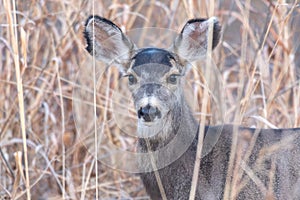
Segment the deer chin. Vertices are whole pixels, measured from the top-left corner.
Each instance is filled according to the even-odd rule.
[[[162,124],[163,124],[161,119],[152,121],[151,122],[147,122],[142,119],[139,119],[138,122],[138,136],[143,138],[147,138],[156,136],[158,134],[162,131]]]
[[[151,140],[154,139],[154,140],[161,139],[167,137],[164,134],[168,132],[168,127],[170,127],[170,116],[169,112],[167,112],[160,118],[156,118],[152,121],[151,122],[147,122],[141,118],[142,119],[138,119],[137,129],[138,137],[143,138],[147,138]]]
[[[145,120],[141,119],[138,120],[137,133],[138,131],[138,137],[144,138],[148,138],[155,137],[159,135],[163,132],[165,124],[165,120],[161,118],[160,119],[156,118],[154,120],[150,122],[146,122]]]

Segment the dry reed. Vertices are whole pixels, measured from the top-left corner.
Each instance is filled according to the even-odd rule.
[[[132,0],[56,1],[28,1],[2,0],[0,4],[0,153],[0,199],[91,199],[98,196],[104,199],[144,199],[148,198],[138,176],[128,173],[112,169],[95,160],[95,146],[103,147],[94,138],[93,130],[102,127],[104,143],[109,142],[121,148],[133,151],[136,139],[122,133],[114,119],[115,114],[127,130],[134,132],[134,112],[132,106],[128,109],[127,104],[133,105],[124,86],[120,83],[117,72],[114,68],[100,77],[101,72],[106,72],[103,64],[96,61],[97,79],[94,85],[87,81],[93,76],[93,61],[86,51],[82,33],[84,21],[92,14],[93,6],[96,14],[109,18],[125,30],[147,27],[169,28],[179,31],[189,18],[215,16],[219,18],[223,27],[221,43],[213,53],[216,75],[210,74],[210,78],[205,77],[205,65],[199,62],[198,70],[192,70],[187,82],[196,103],[195,116],[203,123],[209,124],[226,123],[238,123],[245,126],[291,128],[300,126],[300,45],[299,34],[300,14],[298,1],[271,0],[245,1],[216,1],[210,5],[209,1],[177,0],[136,1]],[[239,189],[238,183],[244,172],[260,184],[253,172],[245,164],[243,172],[230,167],[225,193],[226,199],[234,199]],[[72,91],[79,91],[86,98],[78,99],[73,96]],[[95,122],[88,121],[91,107],[96,117]],[[139,35],[139,42],[148,37],[146,31]],[[204,90],[205,80],[208,80],[209,91]],[[77,102],[81,102],[82,108],[75,107]],[[211,99],[202,101],[208,94]],[[223,103],[224,109],[219,107],[219,102]],[[238,151],[237,147],[233,145],[233,150]],[[271,187],[261,189],[268,191]],[[128,117],[133,120],[128,123]],[[157,44],[165,44],[161,41]]]

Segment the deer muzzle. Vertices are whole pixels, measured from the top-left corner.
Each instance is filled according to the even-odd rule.
[[[143,119],[146,122],[152,122],[156,119],[160,119],[161,117],[161,111],[156,107],[154,107],[149,104],[145,106],[140,108],[138,111],[138,117],[139,119]]]

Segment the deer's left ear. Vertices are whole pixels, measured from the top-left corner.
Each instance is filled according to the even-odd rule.
[[[94,56],[99,60],[109,64],[113,63],[122,65],[125,62],[129,60],[131,52],[134,48],[134,45],[125,34],[124,35],[119,27],[109,20],[98,16],[90,16],[87,20],[85,25],[84,36],[86,40],[87,44],[86,48],[89,53]]]
[[[204,54],[205,56],[208,46],[209,23],[213,23],[212,37],[212,50],[216,47],[219,41],[221,29],[218,19],[216,17],[212,17],[208,19],[194,19],[190,20],[186,23],[178,37],[175,39],[173,49],[174,52],[184,59],[191,62],[201,59]]]

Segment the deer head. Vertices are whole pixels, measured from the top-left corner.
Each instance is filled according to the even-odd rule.
[[[122,76],[128,78],[128,86],[132,94],[138,119],[138,127],[140,135],[148,137],[152,136],[159,132],[164,127],[168,127],[174,129],[179,125],[180,118],[184,117],[182,109],[184,109],[186,103],[184,98],[182,84],[183,80],[188,68],[189,63],[200,59],[206,54],[208,46],[209,25],[212,24],[212,48],[215,48],[218,43],[221,29],[218,20],[214,17],[207,19],[193,19],[188,21],[185,25],[182,30],[174,40],[173,44],[169,49],[153,48],[146,48],[140,49],[123,33],[119,27],[112,22],[104,18],[96,16],[91,16],[86,20],[84,36],[87,42],[87,51],[97,59],[108,64],[113,64],[117,66]]]

